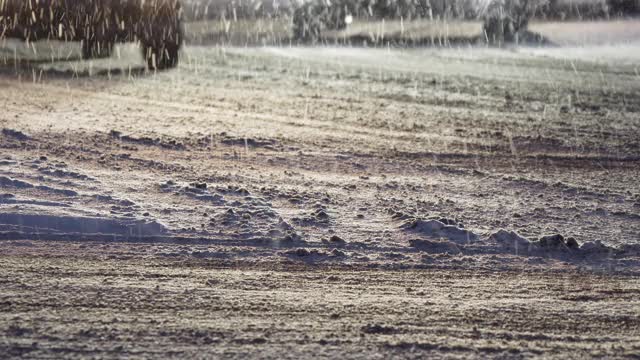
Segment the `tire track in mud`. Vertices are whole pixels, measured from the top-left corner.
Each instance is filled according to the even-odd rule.
[[[430,168],[432,172],[438,173],[443,172],[445,174],[449,173],[446,167],[451,165],[440,165],[435,167],[421,167],[416,169],[415,173],[417,174]],[[456,171],[450,172],[451,176],[463,175],[463,177],[476,176],[475,173],[469,170],[460,172],[460,167],[463,163],[457,163],[453,169]],[[375,163],[378,159],[374,157],[358,157],[353,159],[357,159],[361,164],[363,160],[365,165],[372,161]],[[135,159],[137,158],[127,157],[119,160],[121,160],[126,162],[130,161],[137,162],[139,161]],[[160,170],[164,169],[170,172],[175,171],[165,166],[160,164],[158,168]],[[139,149],[147,148],[155,146],[154,144],[137,144],[140,145],[145,145]],[[176,164],[184,161],[185,160],[180,157],[173,160]],[[292,161],[288,161],[281,165],[287,167],[293,165]],[[337,157],[335,160],[331,160],[338,164],[345,162]],[[501,180],[499,174],[493,176],[493,179],[497,181]],[[389,167],[388,171],[395,171],[396,166]],[[578,194],[584,194],[586,190],[582,190],[578,189]],[[179,151],[172,151],[172,153],[178,154],[185,153]],[[361,169],[361,174],[365,174],[369,172],[366,169],[363,173]],[[330,168],[335,165],[329,165],[326,169],[332,169]],[[264,166],[264,163],[257,162],[255,163]],[[538,182],[534,182],[533,185],[536,186],[538,185]],[[410,166],[411,162],[407,162],[407,166]],[[361,166],[354,162],[354,165]],[[146,163],[142,160],[142,165]],[[101,151],[97,151],[96,153],[101,153]],[[349,165],[345,170],[350,168]],[[347,160],[347,164],[350,161],[350,160]],[[151,152],[149,155],[153,156]],[[380,166],[376,168],[381,169]],[[254,179],[256,177],[250,177]],[[117,138],[113,140],[118,140]],[[345,158],[349,159],[349,157]],[[453,158],[457,160],[459,159]],[[313,158],[309,159],[312,160]],[[39,147],[42,148],[42,146]],[[102,141],[104,140],[99,140]],[[325,161],[327,160],[322,160]],[[351,171],[353,170],[348,170]]]
[[[488,138],[478,138],[462,139],[460,143],[455,137],[445,141],[439,133],[425,137],[424,132],[413,135],[413,131],[371,128],[371,124],[357,125],[347,125],[334,120],[324,120],[326,114],[322,113],[312,118],[307,118],[300,116],[287,116],[277,115],[275,111],[270,111],[266,114],[251,111],[246,107],[240,110],[221,110],[211,106],[145,99],[138,97],[104,93],[97,95],[94,91],[72,88],[72,92],[77,93],[80,98],[89,98],[93,101],[99,101],[106,106],[91,106],[101,108],[119,104],[123,107],[130,103],[138,107],[143,106],[153,113],[153,109],[160,108],[174,109],[179,118],[184,118],[184,112],[200,115],[205,114],[215,116],[217,120],[212,124],[209,119],[202,118],[197,121],[192,120],[187,129],[197,131],[204,128],[232,126],[234,132],[252,135],[264,134],[265,129],[271,129],[275,123],[278,130],[271,130],[271,136],[294,141],[296,136],[304,135],[305,142],[314,141],[322,137],[327,144],[331,141],[349,139],[354,145],[351,150],[370,148],[374,153],[386,148],[400,146],[410,149],[417,143],[422,147],[437,147],[439,137],[442,142],[441,146],[456,148],[460,151],[466,151],[475,147],[481,152],[493,152],[510,151],[510,145],[507,138],[490,141],[483,150],[482,141],[487,142]],[[119,118],[112,109],[111,113],[105,112],[103,117],[115,119],[111,126],[104,127],[103,131],[118,130],[117,127],[131,127],[131,123],[141,119],[125,117]],[[534,143],[533,154],[542,154],[561,151],[557,146],[539,146]],[[239,131],[235,124],[239,113],[244,120],[248,117],[258,122],[249,124]],[[518,144],[514,143],[523,156],[528,156],[531,151],[527,150],[528,143]],[[263,130],[259,133],[246,133],[254,126]],[[158,125],[174,124],[159,119]],[[562,148],[566,151],[576,152],[578,148]],[[386,143],[379,143],[380,138],[389,138]],[[42,121],[42,116],[29,122]],[[86,120],[87,125],[98,120]],[[174,126],[171,131],[175,132],[177,128]],[[290,134],[283,138],[282,133]],[[60,92],[53,90],[46,93]],[[135,131],[144,132],[143,128]],[[25,91],[30,90],[26,84]],[[125,110],[117,112],[126,114]],[[589,148],[582,151],[590,152]],[[104,100],[97,99],[104,96]],[[336,139],[336,131],[339,135]],[[177,132],[184,132],[184,129]],[[79,122],[79,126],[84,126]]]
[[[314,107],[328,107],[311,116],[283,115],[265,105],[272,84],[276,94],[292,94],[283,89],[299,80],[294,73],[283,84],[265,83],[255,89],[242,80],[231,80],[224,86],[235,85],[255,95],[264,113],[249,105],[233,110],[233,103],[246,104],[237,91],[222,103],[226,109],[196,103],[205,101],[204,93],[172,91],[143,93],[147,86],[170,86],[173,76],[140,79],[142,86],[93,78],[69,84],[56,80],[43,84],[17,84],[15,93],[9,94],[7,116],[18,115],[18,119],[1,118],[3,125],[13,129],[40,129],[22,142],[3,139],[2,146],[27,152],[45,151],[50,156],[63,157],[95,179],[100,183],[70,186],[80,200],[49,197],[49,204],[64,203],[67,215],[94,219],[96,211],[108,219],[158,221],[180,238],[202,239],[303,238],[300,247],[313,249],[287,255],[299,260],[321,258],[312,250],[338,248],[347,258],[375,262],[385,248],[405,251],[396,261],[423,265],[449,245],[415,242],[419,240],[438,240],[443,235],[418,233],[399,229],[389,210],[397,210],[422,220],[463,219],[482,240],[504,227],[521,231],[531,242],[551,233],[576,238],[585,243],[620,235],[622,243],[632,238],[639,228],[634,216],[638,193],[621,194],[620,187],[608,185],[611,192],[601,191],[589,183],[589,176],[604,178],[606,174],[594,174],[600,162],[604,170],[629,176],[638,160],[633,151],[624,152],[618,157],[599,153],[591,147],[572,158],[555,138],[534,138],[528,133],[536,127],[523,124],[517,108],[509,118],[474,120],[472,125],[496,131],[479,131],[478,144],[461,143],[465,136],[444,131],[447,126],[466,127],[464,121],[434,121],[434,127],[407,131],[371,127],[367,121],[357,125],[331,117],[331,96],[342,94],[346,102],[351,96],[328,86],[321,73],[314,89],[301,92]],[[369,106],[397,105],[397,101],[378,99],[374,91],[365,92],[363,103],[348,116]],[[22,193],[4,205],[37,206],[35,196]],[[249,193],[228,194],[221,190],[221,186],[244,187]],[[98,128],[111,135],[84,133],[66,128]],[[525,135],[508,134],[498,127],[512,124]],[[496,97],[496,104],[506,103],[500,87],[489,94]],[[189,94],[197,98],[180,102],[167,97]],[[541,130],[569,130],[569,123],[559,127],[554,123]],[[578,166],[586,172],[573,181],[567,181]],[[574,203],[582,197],[590,197],[588,206],[576,207]],[[163,193],[160,186],[171,180],[177,186]],[[30,174],[23,170],[22,181],[40,182]],[[427,250],[427,258],[410,246],[412,242]],[[232,136],[210,130],[231,127]],[[618,234],[608,230],[621,224],[627,227]],[[459,83],[450,83],[442,89],[450,93]],[[209,186],[205,193],[196,192],[201,183]],[[44,140],[40,137],[52,129],[56,134]],[[43,99],[24,101],[37,92]],[[252,60],[239,57],[239,65],[244,66]],[[53,177],[55,169],[36,175]],[[398,108],[382,115],[399,116]],[[229,76],[237,69],[232,66],[222,75]],[[119,198],[130,200],[133,204],[118,204]],[[368,83],[362,79],[350,79],[353,84]],[[120,86],[131,95],[116,94]],[[373,90],[391,86],[382,82]],[[587,113],[588,120],[595,121],[596,115]],[[514,153],[510,146],[525,147]],[[190,87],[190,83],[182,82],[174,85]],[[431,117],[437,107],[430,103]],[[596,141],[608,142],[604,135]],[[194,76],[184,71],[176,74]]]
[[[84,91],[73,88],[73,94],[83,98],[92,98],[93,102],[98,101],[111,104],[116,103],[121,107],[128,105],[146,106],[152,108],[160,108],[177,110],[182,117],[186,113],[214,115],[222,119],[236,118],[240,113],[241,118],[261,122],[251,126],[258,128],[268,128],[275,123],[281,126],[288,126],[287,130],[280,129],[279,132],[293,134],[298,134],[304,127],[304,132],[315,134],[308,135],[308,139],[318,136],[317,131],[323,131],[325,135],[333,134],[337,131],[347,134],[355,133],[369,137],[379,138],[383,135],[389,135],[389,131],[373,130],[367,130],[363,127],[342,125],[330,120],[310,119],[304,119],[280,116],[273,114],[265,114],[242,111],[243,112],[217,109],[213,107],[175,102],[144,99],[114,94],[104,93],[97,94],[92,91]],[[111,125],[103,125],[102,131],[109,131],[119,127],[115,124]],[[27,121],[27,124],[39,123],[47,123],[41,118]],[[59,93],[59,87],[47,85],[53,90],[48,93]],[[22,104],[9,109],[17,112],[21,111]],[[77,128],[82,128],[82,124],[77,124]],[[93,107],[98,106],[92,102]],[[25,87],[28,92],[29,86]],[[197,129],[197,125],[192,125]]]

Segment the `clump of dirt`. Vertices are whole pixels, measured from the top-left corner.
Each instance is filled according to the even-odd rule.
[[[318,262],[336,262],[334,261],[342,262],[348,259],[349,255],[345,252],[335,248],[330,251],[325,250],[321,249],[311,249],[304,247],[301,247],[289,250],[288,250],[281,253],[281,255],[293,260],[300,260],[311,263]]]
[[[216,187],[216,191],[223,194],[244,195],[250,195],[250,191],[245,188],[241,186],[237,185],[230,184],[225,187],[221,186]]]
[[[294,250],[285,252],[288,255],[294,255],[299,257],[303,257],[310,256],[311,254],[311,252],[307,249],[303,248],[299,248]]]
[[[96,180],[88,175],[83,174],[73,171],[55,167],[48,166],[44,166],[39,168],[38,167],[38,171],[44,175],[61,178],[69,178],[79,180]]]
[[[193,183],[185,184],[187,183],[179,184],[172,180],[168,180],[159,185],[160,189],[165,192],[171,192],[177,195],[183,195],[197,200],[216,205],[221,205],[225,204],[225,200],[223,196],[219,194],[213,193],[209,190],[206,183]]]
[[[399,211],[391,209],[389,212],[391,213],[391,218],[394,220],[404,220],[413,219],[413,216],[412,216],[401,211]]]
[[[157,146],[168,149],[183,150],[187,147],[182,143],[175,139],[163,138],[153,138],[144,136],[140,137],[129,135],[124,135],[120,132],[115,130],[111,130],[109,134],[112,138],[123,142],[141,145],[150,146]]]
[[[587,242],[581,245],[579,250],[586,255],[591,255],[595,256],[600,255],[628,254],[632,254],[634,249],[633,247],[629,246],[624,246],[620,248],[615,248],[608,246],[604,244],[601,241],[597,240],[592,242]]]
[[[489,236],[489,240],[496,242],[506,249],[511,250],[516,252],[521,251],[527,251],[533,244],[526,238],[516,233],[518,232],[501,229],[494,233]]]
[[[7,187],[12,187],[18,189],[36,189],[51,193],[58,194],[71,197],[78,196],[78,192],[70,189],[63,189],[51,187],[47,185],[35,185],[31,183],[24,181],[16,179],[11,178],[6,176],[0,176],[0,186]]]
[[[325,226],[330,223],[330,217],[325,206],[317,206],[315,210],[308,212],[296,217],[292,218],[293,222],[299,225],[306,226],[316,226],[320,225]]]
[[[398,331],[394,327],[381,325],[379,324],[367,324],[361,328],[361,332],[368,334],[378,334],[387,335],[396,333]]]
[[[446,225],[459,227],[460,228],[464,228],[464,227],[463,223],[457,220],[448,218],[439,218],[438,221],[439,221]]]
[[[627,251],[631,250],[624,247],[616,248],[605,245],[600,241],[586,242],[581,245],[574,237],[566,237],[560,234],[556,234],[543,236],[536,240],[530,240],[513,231],[508,231],[502,229],[489,236],[488,240],[496,242],[504,249],[517,255],[537,255],[554,253],[559,254],[582,258],[587,257],[595,259],[604,255],[625,255]]]
[[[2,133],[4,136],[13,138],[19,141],[26,141],[30,139],[30,136],[20,131],[15,130],[7,128],[2,128]]]
[[[0,176],[0,186],[5,187],[12,187],[20,189],[32,188],[35,187],[33,184],[21,180],[13,179],[9,177],[5,176]]]
[[[437,240],[417,239],[409,240],[410,246],[420,251],[431,253],[439,253],[458,254],[462,252],[461,247],[453,242],[445,240]]]
[[[330,253],[332,256],[337,257],[344,257],[348,255],[344,252],[336,248],[334,248]]]
[[[327,240],[328,239],[324,239],[321,241],[331,247],[343,247],[345,246],[347,242],[343,239],[337,235],[333,235]]]
[[[559,250],[563,250],[578,249],[579,245],[575,239],[571,237],[566,239],[563,235],[559,234],[550,235],[544,236],[539,239],[537,243],[541,248]]]
[[[440,221],[436,220],[411,219],[402,224],[400,227],[405,230],[419,233],[429,237],[441,238],[445,238],[458,243],[471,242],[477,241],[479,238],[477,234],[463,228],[453,225],[448,225]]]

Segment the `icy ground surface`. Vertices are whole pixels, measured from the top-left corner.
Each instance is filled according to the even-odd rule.
[[[637,185],[640,107],[636,69],[625,61],[604,63],[589,57],[567,59],[547,56],[560,49],[510,51],[481,48],[406,50],[348,48],[187,48],[180,70],[148,75],[136,68],[135,49],[124,46],[119,57],[87,63],[79,61],[7,66],[3,81],[3,125],[0,183],[3,189],[0,224],[4,238],[182,242],[210,245],[212,253],[233,245],[247,245],[265,257],[288,259],[292,248],[310,249],[313,261],[401,266],[447,263],[451,254],[470,255],[476,265],[501,256],[500,262],[517,264],[531,256],[586,265],[635,267],[640,233],[640,191]],[[125,69],[111,67],[117,62],[130,63]],[[250,250],[236,256],[255,256]]]
[[[584,355],[621,356],[638,350],[637,274],[640,269],[640,85],[635,57],[592,57],[610,51],[608,46],[569,54],[569,49],[490,49],[238,48],[186,47],[178,70],[145,74],[135,47],[122,46],[112,60],[12,63],[10,50],[0,69],[0,232],[3,266],[2,281],[12,290],[3,296],[8,308],[0,323],[8,337],[0,345],[17,354],[67,342],[79,336],[93,339],[112,335],[80,328],[57,339],[42,337],[42,329],[30,328],[33,318],[15,315],[32,308],[45,309],[49,300],[31,297],[27,290],[41,287],[58,295],[84,291],[91,306],[107,291],[116,295],[102,304],[112,309],[135,298],[135,282],[122,279],[162,268],[168,273],[148,276],[188,277],[185,268],[206,272],[192,285],[170,285],[163,294],[191,319],[205,318],[180,295],[192,291],[213,313],[238,315],[239,307],[253,315],[214,333],[190,328],[172,338],[248,349],[281,338],[280,346],[312,340],[265,331],[262,305],[256,303],[245,309],[246,291],[275,292],[267,307],[281,306],[292,292],[297,306],[309,295],[310,323],[293,317],[292,328],[316,334],[311,349],[327,345],[327,356],[349,344],[366,347],[370,334],[383,353],[434,352],[519,355],[510,342],[528,341],[536,355],[554,348],[558,357],[574,352],[563,345],[568,329],[585,337],[572,338]],[[524,323],[512,322],[500,347],[480,340],[469,347],[450,345],[463,338],[483,339],[476,326],[499,327],[511,318],[498,309],[519,309],[515,317],[528,317],[538,298],[560,307],[535,319],[541,333],[528,334]],[[498,295],[470,305],[462,300],[477,293],[466,289],[449,295],[460,297],[461,311],[445,312],[447,287],[415,279],[425,275],[456,277],[465,274],[458,287],[478,286],[475,278],[495,273],[486,286]],[[355,328],[342,328],[339,321],[327,324],[321,314],[354,314],[346,299],[368,290],[389,301],[372,313],[369,324],[350,319]],[[418,327],[435,320],[442,330],[455,323],[456,334],[431,328],[429,342],[400,317],[384,318],[383,314],[409,300],[418,302],[406,305],[416,317],[423,305],[441,315],[416,322]],[[301,279],[289,279],[289,271],[307,271],[313,280],[337,282],[307,295],[287,288]],[[159,321],[142,313],[166,305],[148,300],[164,285],[153,279],[138,310],[145,321]],[[340,271],[388,270],[385,286],[372,290],[378,279],[375,272],[343,280]],[[115,270],[112,283],[101,272],[86,274],[82,267],[119,267],[118,260],[133,270]],[[220,308],[196,290],[204,286],[224,291]],[[243,269],[258,269],[257,279],[284,276],[271,282],[245,283]],[[491,309],[490,323],[461,322],[474,308],[478,319]],[[567,274],[564,296],[546,287],[557,282],[556,274]],[[47,283],[50,270],[69,275],[68,283]],[[346,336],[338,340],[319,337],[321,325]],[[500,281],[527,285],[525,293],[503,289]],[[112,336],[134,333],[132,317]],[[36,52],[16,46],[16,50],[47,58],[45,46]],[[324,305],[317,293],[338,293]],[[79,299],[56,298],[62,303],[83,306]],[[248,339],[228,329],[244,325]],[[323,306],[335,303],[343,310],[325,311]],[[88,341],[88,351],[108,351]],[[579,307],[576,317],[557,317]],[[29,334],[36,345],[16,340]],[[596,347],[606,334],[609,348]],[[210,268],[222,268],[230,274],[216,275]],[[107,311],[105,321],[120,325]],[[427,295],[444,291],[438,301]],[[336,279],[326,273],[337,268]],[[500,305],[501,296],[513,303]],[[102,315],[90,313],[94,322]]]

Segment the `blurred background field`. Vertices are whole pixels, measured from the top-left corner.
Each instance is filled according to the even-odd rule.
[[[613,20],[574,21],[564,22],[555,21],[553,22],[533,22],[530,26],[530,30],[538,33],[548,38],[558,45],[563,46],[590,45],[621,44],[625,43],[630,44],[640,42],[640,19],[618,19]]]
[[[232,20],[220,19],[193,21],[185,23],[185,31],[187,42],[194,44],[213,44],[243,46],[287,44],[291,39],[291,19],[287,17],[281,17],[279,18],[244,19]]]
[[[565,45],[635,42],[640,32],[637,20],[640,16],[640,0],[409,0],[299,0],[295,1],[233,0],[216,0],[210,1],[184,0],[187,38],[191,44],[215,44],[236,46],[310,44],[392,45],[396,44],[407,45],[446,46],[490,41],[483,28],[483,22],[496,11],[494,5],[499,4],[501,11],[507,11],[507,18],[522,15],[526,17],[523,29],[542,36],[532,38],[521,32],[521,41],[534,43],[538,40],[548,39],[537,43]],[[311,33],[317,19],[321,24],[309,38],[301,38],[296,32],[296,19],[302,19]],[[354,22],[347,24],[343,21],[347,16]]]
[[[369,45],[378,44],[384,45],[390,41],[396,43],[400,40],[426,45],[447,46],[466,38],[470,42],[482,36],[482,23],[477,21],[440,20],[417,19],[412,21],[394,20],[364,21],[358,19],[344,30],[324,32],[322,43],[330,45],[339,44],[348,44],[351,39],[362,40],[357,43],[362,44],[363,40],[369,40]],[[208,20],[189,22],[185,25],[187,43],[196,45],[258,46],[262,45],[277,46],[288,46],[297,44],[291,33],[291,22],[289,18],[271,18],[273,19]],[[541,35],[557,46],[595,45],[640,43],[640,19],[617,19],[617,20],[563,21],[533,21],[529,27],[530,31]]]
[[[326,44],[339,43],[348,43],[350,39],[369,39],[371,44],[382,43],[386,40],[412,40],[429,39],[433,44],[446,45],[448,39],[465,37],[470,39],[482,35],[482,25],[480,21],[456,21],[417,19],[412,21],[394,20],[383,20],[375,21],[357,20],[345,29],[324,32],[322,42]],[[212,20],[207,20],[188,22],[185,26],[185,31],[188,42],[195,44],[215,44],[241,46],[268,45],[286,45],[295,44],[296,40],[292,38],[290,18],[273,18],[269,19]]]

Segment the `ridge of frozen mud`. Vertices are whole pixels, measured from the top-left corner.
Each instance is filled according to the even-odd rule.
[[[479,237],[478,235],[454,224],[445,224],[443,221],[435,220],[412,219],[407,221],[400,226],[403,229],[419,233],[430,237],[445,238],[454,242],[459,243],[478,241]]]
[[[531,240],[518,234],[517,232],[501,229],[489,235],[488,240],[494,242],[506,251],[518,255],[539,255],[545,253],[552,253],[584,258],[613,257],[627,255],[635,255],[640,248],[640,246],[627,244],[622,246],[614,247],[606,245],[601,240],[585,242],[581,244],[575,239],[558,234],[543,236],[536,240]]]
[[[80,234],[90,236],[93,234],[111,234],[123,236],[144,236],[161,235],[167,233],[167,228],[162,224],[154,220],[150,221],[131,219],[123,219],[92,217],[39,214],[5,213],[0,213],[0,231],[17,231],[25,233]]]
[[[513,256],[525,258],[553,258],[571,262],[596,262],[617,259],[636,258],[640,252],[640,245],[634,244],[627,244],[614,247],[606,244],[599,240],[584,242],[580,242],[572,237],[566,237],[560,234],[545,235],[537,239],[530,239],[521,235],[516,232],[502,229],[492,232],[487,236],[482,236],[470,230],[464,228],[462,224],[450,219],[425,219],[417,218],[400,213],[393,213],[392,218],[403,221],[399,227],[406,234],[420,236],[409,240],[409,247],[421,253],[426,254],[454,256],[481,256],[486,255]]]
[[[604,237],[598,243],[586,232],[522,221],[512,226],[530,234],[556,233],[560,231],[576,235],[576,240],[556,234],[537,239],[500,229],[501,223],[453,210],[441,210],[434,204],[426,202],[417,207],[404,204],[396,192],[422,190],[412,184],[376,179],[368,170],[368,158],[356,160],[350,153],[334,155],[338,167],[352,165],[358,176],[357,185],[328,181],[322,183],[327,189],[300,191],[296,186],[309,183],[308,174],[287,169],[283,174],[290,183],[267,183],[262,187],[236,173],[245,166],[236,164],[240,159],[226,156],[236,146],[254,147],[248,167],[274,166],[274,159],[283,166],[304,161],[307,156],[290,159],[264,149],[269,144],[240,138],[230,141],[222,135],[203,143],[208,156],[221,156],[228,161],[229,173],[202,168],[189,172],[172,173],[163,166],[179,162],[185,155],[176,144],[196,144],[183,139],[177,141],[157,135],[137,137],[114,133],[94,139],[97,145],[106,143],[110,161],[96,150],[94,158],[100,166],[95,168],[72,157],[50,152],[4,155],[0,164],[0,239],[6,240],[143,243],[151,245],[146,251],[160,255],[189,257],[195,251],[203,258],[237,259],[243,261],[301,261],[308,264],[329,263],[342,266],[409,268],[421,266],[502,268],[560,264],[571,266],[623,266],[627,269],[640,269],[639,246],[627,245],[614,248],[615,240]],[[608,201],[608,195],[593,192],[560,178],[552,183],[496,175],[495,181],[518,182],[514,186],[538,189],[542,187],[573,196],[589,194]],[[160,178],[151,173],[140,173],[140,159],[154,161],[159,149],[170,154],[165,163],[157,161],[168,173]],[[390,199],[361,201],[359,193],[375,186],[378,191],[390,191]],[[635,211],[627,207],[606,207],[610,215],[632,217]],[[438,165],[438,170],[457,176],[466,176],[472,173]],[[114,173],[102,171],[100,167],[112,166],[119,171]],[[28,135],[32,142],[42,141],[41,134]],[[518,219],[525,219],[530,213],[519,211]],[[449,201],[446,197],[436,194],[438,201]],[[633,194],[624,197],[637,202]],[[275,171],[268,175],[280,180]],[[127,154],[138,151],[135,158]]]
[[[13,138],[19,141],[25,141],[30,139],[30,136],[20,131],[8,128],[3,128],[1,132],[4,136],[8,137]]]
[[[46,185],[37,185],[24,181],[16,179],[11,178],[6,176],[0,176],[0,186],[5,187],[11,187],[19,189],[36,189],[44,191],[58,194],[72,197],[80,195],[76,191],[69,189],[62,189],[56,188]]]

